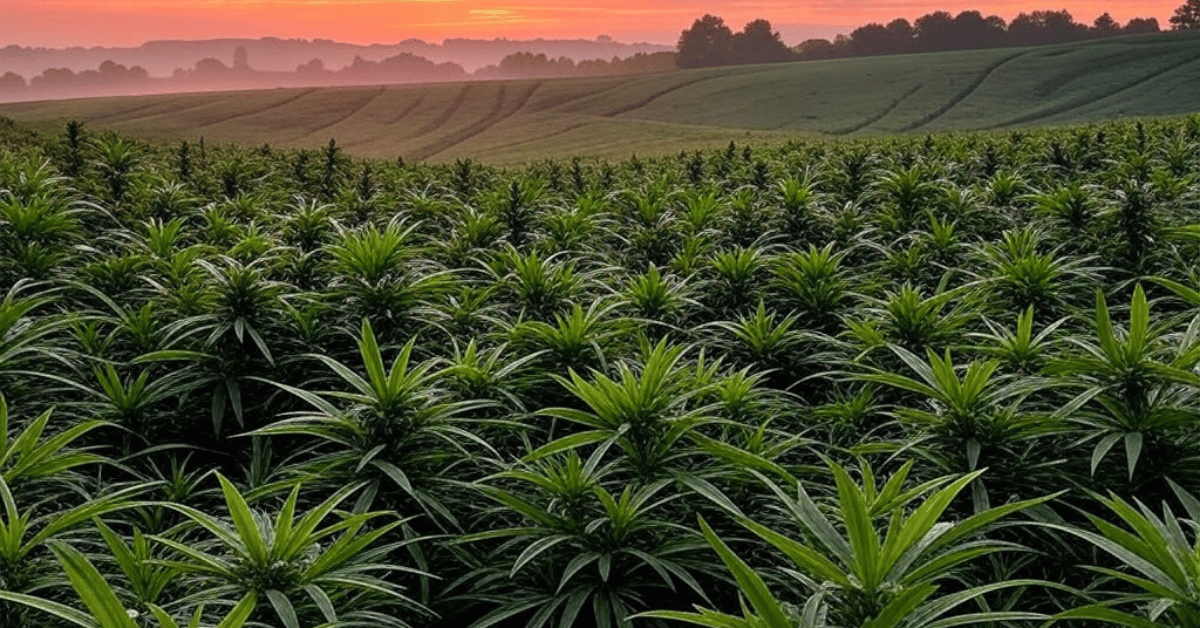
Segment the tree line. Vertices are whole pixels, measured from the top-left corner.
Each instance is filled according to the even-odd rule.
[[[807,40],[794,47],[788,47],[766,19],[753,20],[736,34],[720,17],[708,14],[694,21],[691,27],[682,32],[677,44],[677,67],[686,68],[896,54],[1063,43],[1110,36],[1160,32],[1161,26],[1155,17],[1135,17],[1122,26],[1106,11],[1090,24],[1078,23],[1068,10],[1043,10],[1019,13],[1010,23],[998,15],[986,15],[974,9],[954,15],[943,10],[929,13],[912,21],[900,17],[886,24],[870,23],[830,40],[817,38]],[[1200,0],[1187,0],[1169,21],[1175,30],[1200,28]]]
[[[127,86],[140,84],[149,80],[149,72],[140,66],[129,67],[106,59],[97,69],[85,70],[77,73],[67,68],[51,68],[27,81],[24,77],[13,72],[7,72],[0,76],[0,92],[15,91],[28,87],[46,89],[53,89],[65,86]]]
[[[73,71],[67,68],[51,68],[28,80],[13,71],[0,75],[0,94],[12,94],[28,91],[75,92],[87,90],[110,92],[125,89],[145,89],[151,86],[169,89],[241,87],[270,81],[288,86],[358,84],[397,82],[425,82],[534,77],[618,75],[672,70],[675,66],[675,52],[639,53],[626,58],[576,60],[566,57],[551,58],[544,54],[521,52],[510,54],[498,63],[480,68],[473,73],[452,62],[436,63],[413,53],[403,53],[378,61],[367,60],[357,56],[347,65],[339,69],[328,69],[319,57],[300,65],[292,72],[259,71],[251,67],[248,54],[243,46],[234,50],[232,66],[214,57],[201,59],[191,68],[178,68],[167,78],[153,78],[140,66],[129,67],[105,60],[97,70]]]
[[[630,57],[622,58],[614,56],[611,60],[598,59],[584,60],[577,62],[568,57],[562,56],[555,58],[542,53],[535,54],[526,52],[516,53],[507,56],[498,63],[480,68],[471,75],[475,78],[500,79],[541,77],[592,76],[617,75],[669,71],[676,67],[676,54],[672,51],[651,53],[638,53]]]
[[[945,11],[929,13],[910,23],[905,19],[896,19],[886,25],[874,23],[858,27],[846,38],[837,38],[833,41],[811,39],[797,46],[797,55],[803,59],[816,59],[840,56],[864,56],[988,48],[1030,46],[1072,42],[1111,36],[1160,32],[1161,28],[1155,17],[1133,18],[1123,26],[1115,21],[1107,12],[1096,18],[1090,26],[1076,21],[1068,10],[1043,10],[1021,13],[1010,22],[997,15],[984,16],[980,11],[968,10],[955,16]]]

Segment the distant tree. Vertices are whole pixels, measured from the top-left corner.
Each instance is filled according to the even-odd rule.
[[[1059,11],[1051,11],[1045,12],[1044,23],[1052,42],[1074,41],[1087,36],[1087,25],[1075,22],[1071,13],[1064,9]]]
[[[928,51],[947,50],[953,46],[955,26],[953,17],[950,13],[943,11],[939,11],[922,16],[914,22],[917,47],[921,50]]]
[[[1175,10],[1174,14],[1169,20],[1174,30],[1189,30],[1200,29],[1200,0],[1189,0]]]
[[[572,74],[576,76],[591,76],[633,74],[648,72],[663,72],[677,68],[675,60],[676,53],[672,51],[649,53],[640,52],[625,59],[615,56],[609,61],[602,59],[585,59],[576,63]],[[482,76],[486,73],[481,70],[476,72],[476,76]],[[498,70],[497,66],[489,66]]]
[[[410,53],[400,53],[400,54],[381,60],[377,66],[386,71],[401,71],[410,70],[418,68],[423,69],[427,69],[435,67],[435,63],[423,57]]]
[[[130,83],[142,81],[148,79],[148,72],[140,66],[134,66],[130,68],[110,60],[106,60],[99,65],[97,72],[99,81],[107,84],[120,83]]]
[[[911,52],[914,46],[915,40],[915,29],[907,19],[899,18],[888,23],[886,27],[888,35],[890,49],[895,53],[904,53]]]
[[[308,62],[297,66],[296,73],[301,74],[320,74],[326,71],[323,61],[319,58],[314,58]]]
[[[695,68],[712,67],[730,64],[733,60],[733,33],[720,17],[707,14],[694,22],[691,28],[683,31],[678,41],[676,62],[679,68]]]
[[[1012,21],[1009,26],[1008,34],[1009,44],[1017,46],[1035,44],[1041,35],[1041,27],[1030,13],[1021,12]]]
[[[26,87],[26,81],[24,77],[10,71],[0,76],[0,92],[16,91]]]
[[[233,69],[237,71],[251,71],[248,58],[248,52],[245,46],[237,46],[234,51],[233,58]]]
[[[1014,45],[1036,45],[1074,41],[1086,36],[1088,31],[1086,26],[1075,22],[1073,16],[1066,10],[1059,11],[1037,11],[1019,14],[1009,26],[1009,44]]]
[[[734,63],[747,64],[784,62],[792,60],[793,56],[789,48],[783,42],[778,32],[773,31],[771,23],[764,19],[757,19],[746,24],[742,31],[733,36],[732,45]]]
[[[833,43],[826,39],[814,38],[803,41],[792,49],[797,56],[797,58],[805,60],[817,60],[830,59],[836,57],[836,52]]]
[[[970,10],[962,12],[954,18],[952,31],[949,43],[951,49],[966,49],[989,48],[1003,45],[1005,34],[1005,26],[1002,18],[995,16],[984,17],[979,11]]]
[[[466,78],[466,74],[461,66],[449,62],[437,64],[423,57],[409,53],[402,53],[378,62],[369,61],[355,55],[351,65],[340,70],[339,74],[350,76],[360,79],[373,79],[438,80],[452,80]]]
[[[890,35],[886,27],[876,22],[859,27],[850,33],[852,51],[855,56],[867,56],[889,54],[893,52]]]
[[[195,64],[195,73],[203,75],[210,75],[223,73],[228,71],[229,69],[224,63],[217,59],[211,57],[199,60]]]
[[[1152,17],[1148,18],[1132,18],[1126,25],[1122,31],[1126,34],[1134,34],[1157,33],[1161,31],[1160,25],[1157,18]]]
[[[555,76],[571,75],[575,69],[575,64],[573,60],[565,57],[551,58],[542,53],[517,52],[503,58],[498,67],[499,76],[512,77]]]
[[[1004,19],[997,15],[989,15],[986,19],[991,28],[1002,34],[1001,39],[1001,45],[1003,42],[1003,36],[1006,35],[1008,29],[1008,25]]]
[[[1121,34],[1122,28],[1109,13],[1106,12],[1096,18],[1091,29],[1093,35],[1099,37],[1111,36]]]
[[[614,57],[610,64],[611,73],[624,74],[646,72],[657,72],[668,71],[676,66],[675,58],[677,53],[669,51],[659,51],[661,52],[647,53],[640,52],[624,59]]]
[[[74,81],[76,77],[75,73],[71,70],[67,68],[50,68],[43,71],[41,75],[33,77],[30,81],[30,85],[36,87],[54,87],[68,85]]]

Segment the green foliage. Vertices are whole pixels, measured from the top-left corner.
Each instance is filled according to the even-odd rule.
[[[778,500],[779,507],[804,536],[801,542],[747,518],[740,518],[743,525],[786,557],[793,567],[787,572],[812,594],[801,613],[778,602],[763,581],[722,542],[702,519],[701,524],[709,542],[736,577],[754,612],[746,611],[743,620],[707,610],[697,614],[653,613],[649,616],[678,619],[706,626],[784,627],[789,625],[896,627],[971,625],[994,621],[1033,620],[1045,618],[1035,613],[1011,612],[962,613],[955,609],[997,590],[1033,585],[1031,581],[998,581],[933,598],[942,581],[952,577],[957,566],[1016,546],[998,541],[983,541],[972,538],[1002,518],[1049,501],[1052,497],[1016,502],[953,522],[941,520],[956,495],[979,476],[981,471],[958,478],[942,477],[905,490],[911,461],[880,486],[870,468],[863,465],[861,485],[841,466],[830,464],[838,490],[831,520],[799,484],[796,496],[763,478]]]
[[[615,161],[582,159],[505,169],[465,160],[455,165],[356,161],[334,142],[321,154],[188,143],[189,149],[75,132],[78,152],[38,133],[0,149],[0,595],[0,626],[146,626],[664,628],[677,620],[722,627],[1036,626],[1048,621],[1193,626],[1196,501],[1200,479],[1200,278],[1196,271],[1200,117],[1033,132],[791,143]]]
[[[1093,515],[1088,517],[1097,532],[1073,527],[1055,526],[1063,531],[1087,541],[1117,560],[1125,569],[1091,566],[1092,570],[1115,581],[1130,585],[1130,592],[1060,613],[1054,618],[1061,620],[1091,620],[1132,627],[1171,626],[1188,627],[1200,625],[1200,604],[1195,587],[1199,556],[1194,538],[1200,521],[1200,501],[1172,482],[1172,488],[1189,516],[1178,518],[1165,503],[1161,516],[1139,501],[1136,507],[1115,496],[1095,497],[1117,517],[1116,524]],[[1120,606],[1141,607],[1138,612],[1132,613],[1114,608]]]
[[[1049,371],[1070,376],[1080,393],[1059,410],[1059,414],[1076,424],[1085,441],[1095,443],[1091,454],[1091,470],[1094,474],[1112,448],[1119,443],[1123,443],[1128,477],[1132,481],[1143,451],[1148,445],[1150,458],[1155,459],[1179,439],[1191,439],[1190,426],[1196,415],[1195,388],[1200,381],[1194,369],[1200,362],[1200,347],[1194,326],[1181,335],[1168,335],[1162,324],[1152,324],[1148,299],[1140,284],[1134,290],[1127,329],[1116,328],[1103,293],[1096,293],[1095,339],[1071,338],[1078,352],[1053,364]],[[1177,459],[1173,463],[1187,469],[1192,462],[1186,459]]]
[[[321,527],[337,507],[362,486],[348,486],[302,514],[297,512],[301,486],[297,484],[272,519],[255,513],[235,486],[218,474],[228,511],[228,519],[223,520],[185,505],[172,506],[213,539],[209,542],[187,543],[156,536],[156,540],[179,554],[177,569],[205,585],[195,597],[197,602],[227,596],[260,600],[255,615],[269,614],[287,628],[296,628],[319,618],[329,623],[375,621],[388,626],[408,626],[402,617],[379,617],[372,609],[385,604],[423,611],[420,605],[405,597],[398,586],[381,578],[381,574],[405,569],[387,560],[390,553],[403,546],[403,542],[381,543],[377,542],[405,522],[395,521],[380,525],[369,525],[389,513],[374,512],[343,516],[337,522]],[[265,601],[273,612],[267,613]]]

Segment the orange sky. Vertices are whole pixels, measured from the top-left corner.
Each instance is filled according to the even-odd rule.
[[[414,37],[437,42],[449,37],[492,38],[588,38],[604,33],[619,40],[673,43],[681,30],[705,12],[722,16],[735,30],[752,18],[765,17],[776,25],[790,45],[812,35],[827,36],[870,21],[886,21],[898,16],[912,19],[928,11],[975,9],[1009,18],[1022,10],[1067,8],[1080,21],[1089,22],[1106,10],[1121,22],[1136,16],[1156,16],[1163,25],[1181,0],[993,0],[986,4],[957,0],[782,0],[702,2],[695,0],[449,0],[0,0],[0,44],[55,46],[84,45],[130,46],[154,39],[191,39],[229,37],[323,38],[356,43],[386,43]]]

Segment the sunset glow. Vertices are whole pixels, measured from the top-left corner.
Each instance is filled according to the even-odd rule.
[[[1024,0],[996,0],[989,4],[967,3],[962,0],[905,2],[897,0],[778,0],[699,3],[693,0],[606,1],[574,0],[546,3],[517,0],[515,4],[482,0],[0,0],[0,45],[49,46],[134,46],[149,40],[242,37],[322,38],[357,43],[386,43],[411,38],[440,41],[446,38],[593,38],[604,33],[620,40],[674,43],[680,31],[705,12],[719,15],[735,27],[761,16],[775,24],[789,44],[811,36],[829,36],[871,21],[885,22],[898,16],[912,19],[933,10],[959,11],[971,8],[1010,19],[1020,11],[1067,8],[1080,22],[1088,23],[1105,10],[1122,23],[1132,17],[1156,17],[1164,25],[1178,2],[1174,0],[1051,0],[1047,2]]]

